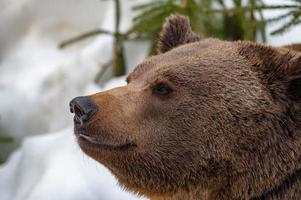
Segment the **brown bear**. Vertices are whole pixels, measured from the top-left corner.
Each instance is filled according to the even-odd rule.
[[[77,97],[70,102],[71,111],[75,112],[74,123],[76,137],[81,148],[85,153],[106,166],[126,189],[154,200],[211,200],[215,199],[294,200],[301,200],[301,54],[297,50],[301,48],[297,45],[276,48],[249,42],[238,41],[234,42],[203,38],[192,32],[187,17],[179,15],[173,15],[167,19],[160,37],[158,47],[158,55],[149,58],[137,66],[127,78],[127,85],[85,97]]]

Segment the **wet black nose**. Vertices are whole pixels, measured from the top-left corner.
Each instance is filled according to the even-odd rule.
[[[85,97],[81,96],[83,97],[77,97],[71,100],[70,105],[70,112],[75,114],[74,121],[76,123],[81,126],[91,118],[97,111],[97,107],[89,98]]]

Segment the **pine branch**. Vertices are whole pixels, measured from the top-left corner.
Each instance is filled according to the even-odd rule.
[[[279,28],[275,30],[270,34],[272,35],[283,34],[283,33],[288,31],[291,28],[296,25],[301,23],[301,20],[298,18],[294,18],[288,23],[287,23]]]
[[[265,29],[266,25],[265,19],[263,13],[263,12],[262,10],[258,12],[259,14],[260,21],[262,24],[259,28],[262,40],[262,42],[266,43],[265,42],[267,41],[266,36],[266,27]],[[265,5],[263,1],[264,0],[258,0],[259,4],[263,6]]]
[[[258,11],[259,10],[270,10],[287,9],[295,8],[298,6],[294,5],[274,5],[266,6],[268,5],[263,5],[261,6],[256,6],[252,7],[249,6],[237,8],[233,8],[219,9],[201,9],[201,11],[205,12],[222,13],[230,13],[245,12],[249,12],[254,10]]]
[[[11,143],[15,140],[11,137],[9,136],[0,136],[0,143]]]
[[[96,75],[94,79],[94,81],[97,85],[98,84],[100,80],[108,69],[108,68],[112,66],[113,62],[111,59],[110,61],[101,66],[101,69],[100,70]]]
[[[114,33],[112,33],[112,32],[100,29],[95,29],[97,30],[88,31],[90,32],[84,33],[82,34],[67,40],[62,42],[63,43],[59,44],[59,48],[61,48],[61,49],[66,47],[72,44],[89,38],[92,37],[99,35],[99,34],[114,35]]]
[[[158,1],[148,3],[140,5],[135,5],[137,6],[132,7],[132,10],[136,11],[137,10],[141,11],[145,9],[148,9],[150,7],[165,6],[166,2],[158,0]]]
[[[123,45],[124,39],[122,36],[123,34],[120,33],[120,29],[121,11],[121,7],[120,0],[115,0],[115,17],[116,15],[115,24],[115,30],[114,39],[115,37],[114,46],[113,64],[114,68],[114,76],[120,76],[125,74],[126,64],[125,58],[124,47]]]
[[[294,14],[295,11],[292,11],[288,12],[284,14],[271,18],[266,20],[267,23],[271,23],[280,21],[285,19],[289,17]]]
[[[141,21],[142,19],[147,17],[150,18],[152,16],[158,15],[155,13],[161,12],[165,10],[166,13],[166,9],[170,9],[173,8],[174,10],[175,6],[173,3],[174,2],[168,2],[163,4],[152,6],[149,8],[145,10],[138,15],[133,18],[134,23],[135,22],[139,20]]]

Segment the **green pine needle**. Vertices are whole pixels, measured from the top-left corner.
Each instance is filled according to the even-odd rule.
[[[11,143],[15,140],[11,137],[9,136],[0,136],[0,143]]]

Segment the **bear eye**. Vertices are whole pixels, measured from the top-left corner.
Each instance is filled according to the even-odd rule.
[[[154,95],[155,94],[165,96],[171,93],[172,91],[172,90],[167,84],[163,83],[158,83],[160,84],[155,85],[155,88],[154,86],[152,91]]]

